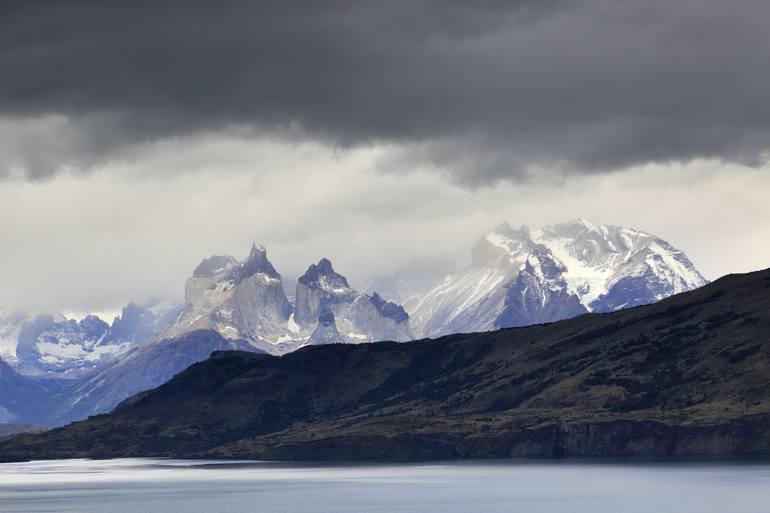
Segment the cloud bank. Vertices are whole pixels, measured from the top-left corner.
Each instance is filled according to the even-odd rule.
[[[2,243],[0,307],[32,311],[101,311],[119,308],[129,301],[141,302],[153,296],[183,299],[184,282],[202,259],[214,254],[230,254],[243,259],[254,241],[266,244],[270,259],[292,289],[307,266],[325,256],[359,289],[374,287],[382,291],[396,280],[422,284],[444,271],[470,264],[470,247],[482,233],[505,220],[534,227],[582,216],[597,222],[635,227],[657,234],[685,251],[707,278],[767,267],[770,261],[768,200],[770,170],[700,160],[686,165],[646,165],[620,173],[579,176],[562,184],[502,181],[496,185],[471,188],[448,182],[435,173],[420,171],[405,174],[379,173],[372,169],[388,148],[368,148],[336,154],[319,144],[291,145],[220,136],[201,136],[145,145],[136,160],[114,163],[93,174],[62,174],[43,181],[8,180],[0,186],[0,231]]]
[[[313,141],[339,150],[386,145],[395,148],[377,164],[384,170],[435,169],[459,183],[474,186],[508,178],[532,178],[546,172],[585,174],[621,169],[639,164],[714,159],[758,167],[767,160],[770,143],[770,66],[766,65],[770,49],[770,4],[763,0],[719,0],[452,1],[425,0],[393,1],[165,1],[2,2],[0,20],[0,175],[42,180],[62,171],[90,169],[152,141],[236,128],[295,142]]]

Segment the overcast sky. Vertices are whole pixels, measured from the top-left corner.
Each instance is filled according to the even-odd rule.
[[[184,281],[201,259],[213,253],[245,256],[252,241],[262,241],[278,271],[291,280],[324,255],[358,287],[374,277],[432,267],[439,270],[468,264],[470,246],[482,232],[502,221],[533,226],[584,216],[596,222],[625,225],[653,232],[684,250],[706,277],[770,267],[770,4],[764,0],[484,1],[298,1],[200,2],[34,1],[0,3],[0,306],[30,310],[102,311],[154,296],[181,298]]]

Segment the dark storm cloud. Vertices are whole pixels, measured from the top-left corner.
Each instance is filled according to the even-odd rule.
[[[39,155],[52,142],[37,130],[20,137],[5,160],[25,168],[28,176],[44,176],[69,163],[86,163],[137,142],[239,125],[288,137],[316,139],[340,147],[372,143],[396,143],[401,149],[384,166],[437,165],[462,182],[479,183],[531,174],[540,165],[591,173],[645,162],[715,158],[754,164],[765,160],[770,144],[770,4],[765,0],[516,1],[307,1],[201,2],[44,1],[3,2],[0,13],[0,115],[11,121],[63,114],[70,130],[78,132],[68,144],[61,143],[45,158]]]

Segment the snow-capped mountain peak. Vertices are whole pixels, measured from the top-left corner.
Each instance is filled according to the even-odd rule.
[[[215,350],[240,349],[282,354],[310,344],[359,343],[383,340],[405,340],[460,332],[479,331],[553,321],[592,311],[607,311],[653,302],[672,294],[700,286],[706,282],[683,252],[652,234],[635,229],[597,224],[581,218],[537,229],[501,224],[481,236],[471,250],[472,262],[465,270],[449,275],[427,293],[410,298],[404,307],[387,300],[373,290],[366,294],[356,291],[325,257],[310,266],[297,282],[294,304],[287,299],[279,272],[270,261],[264,246],[253,244],[244,260],[221,254],[202,260],[185,284],[185,307],[163,302],[126,306],[110,326],[93,316],[76,321],[57,316],[31,317],[0,313],[0,356],[17,371],[79,378],[63,392],[67,402],[57,400],[48,405],[56,410],[54,422],[66,421],[109,410],[131,394],[156,386]]]
[[[684,253],[658,237],[643,231],[619,226],[596,224],[584,218],[531,230],[526,225],[514,230],[509,223],[502,223],[483,235],[471,249],[472,265],[465,271],[449,276],[431,291],[407,302],[415,331],[424,336],[434,336],[459,331],[474,331],[553,320],[589,311],[607,311],[654,302],[672,294],[696,288],[707,283]]]
[[[22,314],[0,315],[0,355],[19,372],[29,375],[74,379],[106,365],[142,344],[155,333],[166,328],[178,314],[180,306],[168,301],[152,301],[144,305],[128,304],[110,325],[96,315],[87,315],[80,320],[70,319],[61,314],[40,314],[32,317]]]
[[[707,283],[684,253],[658,237],[640,230],[611,225],[599,225],[580,218],[573,221],[544,227],[533,232],[533,239],[547,247],[555,257],[564,264],[567,269],[564,276],[569,288],[589,310],[607,311],[626,306],[632,306],[661,299],[669,295],[699,287]],[[638,290],[650,287],[653,282],[658,284],[651,288],[656,289],[652,295],[644,294],[645,298],[631,299],[626,303],[620,303],[609,296],[621,280],[641,279],[646,276],[652,281]]]

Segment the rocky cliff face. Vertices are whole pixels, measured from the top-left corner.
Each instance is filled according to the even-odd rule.
[[[503,309],[495,319],[494,324],[496,328],[524,326],[549,322],[560,319],[564,319],[587,313],[587,308],[581,304],[579,298],[568,291],[567,284],[563,277],[567,269],[546,251],[540,251],[531,254],[520,268],[518,275],[505,286],[506,291]]]
[[[319,314],[317,324],[315,329],[310,337],[309,342],[310,345],[319,345],[345,343],[345,338],[341,335],[337,329],[333,312],[329,308],[324,308]]]
[[[655,302],[674,294],[694,289],[707,283],[684,253],[656,236],[639,230],[609,225],[597,225],[583,219],[545,227],[535,232],[532,236],[550,249],[557,259],[561,260],[567,268],[565,276],[569,290],[576,294],[584,305],[591,311],[605,312]]]
[[[345,277],[334,271],[331,262],[322,258],[318,263],[310,266],[306,272],[298,281],[296,295],[296,305],[294,319],[302,332],[315,329],[319,322],[319,314],[326,310],[332,313],[337,330],[341,333],[343,341],[355,343],[388,340],[404,341],[411,339],[408,314],[400,306],[382,299],[376,292],[370,295],[360,293],[350,287]]]
[[[264,247],[254,245],[248,258],[240,262],[231,257],[215,256],[203,261],[186,284],[186,306],[182,316],[163,336],[170,339],[195,330],[212,330],[229,339],[248,341],[257,349],[278,355],[319,340],[320,333],[327,332],[326,343],[333,340],[356,343],[383,340],[410,340],[408,314],[398,305],[385,301],[378,294],[369,295],[361,294],[352,288],[344,276],[336,272],[328,259],[323,259],[309,267],[306,273],[298,279],[294,307],[286,297],[280,275],[268,259]],[[326,316],[323,322],[318,321],[322,313]],[[317,328],[321,328],[314,339]]]
[[[316,264],[311,265],[302,277],[298,279],[295,298],[295,312],[294,319],[297,324],[303,327],[317,322],[321,310],[335,305],[352,303],[358,295],[349,285],[346,278],[335,271],[328,259],[323,258]]]
[[[197,330],[215,330],[226,338],[252,340],[257,348],[262,348],[286,334],[288,321],[292,309],[284,292],[281,277],[267,258],[266,248],[254,244],[246,259],[239,262],[228,256],[215,256],[205,260],[195,269],[185,288],[185,309],[176,323],[162,335],[167,339]]]

